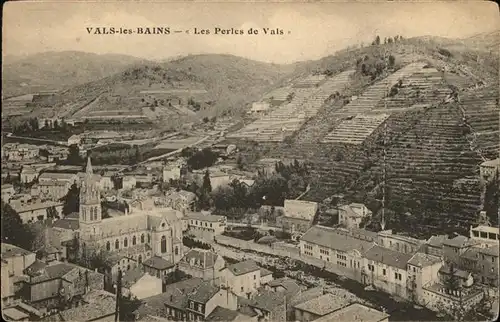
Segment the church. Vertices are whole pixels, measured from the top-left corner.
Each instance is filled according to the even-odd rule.
[[[107,251],[111,257],[119,258],[118,263],[125,262],[132,262],[137,265],[152,257],[160,257],[172,264],[176,263],[183,257],[182,238],[182,212],[169,208],[134,209],[125,213],[126,215],[103,219],[102,215],[99,185],[93,174],[91,162],[89,157],[85,174],[80,186],[80,201],[78,217],[78,228],[75,232],[75,236],[78,240],[80,252],[91,251]],[[126,269],[132,267],[129,265],[120,267]]]

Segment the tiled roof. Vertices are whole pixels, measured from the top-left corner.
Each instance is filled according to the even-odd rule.
[[[5,243],[1,243],[1,257],[2,259],[6,259],[17,256],[24,256],[30,254],[31,254],[31,252],[22,248],[9,244]]]
[[[239,262],[232,265],[229,265],[227,268],[236,276],[245,274],[259,270],[260,270],[260,268],[254,261],[250,260],[246,260],[246,261]]]
[[[54,206],[59,206],[63,204],[60,202],[46,201],[48,202],[39,202],[31,204],[27,204],[13,207],[15,211],[19,213],[24,212],[31,211],[35,210],[48,208]]]
[[[300,304],[323,295],[323,287],[314,287],[301,292],[295,296],[293,298],[290,302],[291,307],[292,306]]]
[[[300,287],[296,281],[292,279],[287,277],[283,277],[283,278],[276,279],[269,282],[268,285],[271,287],[278,287],[280,286],[286,289],[286,293],[297,293],[300,291]]]
[[[283,294],[279,292],[275,292],[267,290],[260,290],[254,297],[250,302],[249,306],[258,308],[265,311],[272,312],[279,306],[284,304],[285,302]]]
[[[406,269],[407,264],[413,255],[414,254],[408,254],[399,252],[376,245],[364,253],[364,257],[370,260],[388,265],[389,266],[398,268],[402,269]]]
[[[322,322],[338,321],[343,322],[379,322],[387,319],[390,315],[377,310],[363,305],[358,303],[353,304],[315,320],[315,321]]]
[[[455,268],[454,270],[453,268],[453,275],[457,276],[461,278],[466,279],[472,274],[470,273],[460,269]],[[452,272],[452,268],[449,266],[445,264],[440,268],[439,273],[447,275],[450,275]]]
[[[144,266],[148,266],[156,269],[161,270],[167,269],[172,267],[176,265],[175,264],[159,256],[154,256],[144,261],[143,264]]]
[[[207,302],[219,291],[219,287],[215,286],[212,281],[204,281],[199,285],[191,292],[188,295],[188,299],[192,300],[199,303],[203,303],[203,304]]]
[[[312,226],[301,238],[301,240],[327,248],[346,252],[355,249],[359,251],[365,251],[369,249],[374,244],[368,241],[362,240],[343,234],[338,233],[335,229],[327,227],[319,226]]]
[[[343,211],[343,215],[346,215],[350,217],[363,217],[362,208],[365,205],[354,203],[350,204],[339,207],[339,211]],[[371,213],[368,209],[365,215],[365,216],[369,215]]]
[[[330,293],[328,293],[319,297],[312,299],[308,301],[294,306],[297,309],[315,314],[316,315],[323,316],[330,313],[345,307],[350,304],[349,300],[345,298],[336,296]]]
[[[442,261],[441,258],[440,258],[436,256],[418,252],[408,261],[408,265],[409,264],[420,267],[425,267],[438,263]]]
[[[85,296],[84,301],[88,303],[59,313],[65,321],[91,321],[103,317],[109,316],[115,313],[115,304],[116,300],[114,294],[103,291],[94,291]]]
[[[269,275],[273,274],[272,273],[272,272],[264,268],[260,268],[260,276],[263,277]]]
[[[440,248],[442,247],[443,243],[448,237],[445,235],[439,235],[435,236],[432,236],[428,239],[427,244],[430,246]]]
[[[47,266],[48,265],[43,262],[38,260],[35,260],[35,262],[25,269],[24,272],[26,274],[33,277],[39,275]]]
[[[499,246],[498,244],[487,247],[484,247],[478,248],[478,252],[486,255],[499,257]]]
[[[7,319],[8,320],[15,321],[24,320],[28,320],[29,316],[23,312],[15,308],[8,308],[3,310],[2,309],[2,313]]]
[[[218,306],[208,315],[206,321],[233,321],[241,314],[237,311],[234,311],[229,309]]]
[[[141,317],[148,315],[157,316],[166,316],[166,312],[165,305],[181,309],[184,309],[187,304],[187,294],[196,288],[199,284],[204,281],[200,278],[194,278],[167,285],[165,292],[146,298],[142,299],[143,304],[141,306],[137,311]]]
[[[478,259],[479,248],[472,247],[468,249],[460,255],[460,258],[464,258],[470,260],[477,261]]]
[[[39,175],[39,181],[46,180],[44,179],[55,180],[59,180],[72,181],[76,179],[76,178],[75,174],[67,173],[59,173],[45,172]]]
[[[70,230],[78,230],[79,228],[79,213],[71,213],[64,218],[56,221],[52,224],[52,227]]]
[[[217,254],[208,250],[195,249],[191,249],[182,259],[183,262],[190,264],[194,261],[193,265],[207,269],[213,267],[218,256]]]
[[[124,275],[122,279],[123,286],[128,287],[132,286],[134,284],[142,277],[146,274],[140,267],[137,267],[127,271]]]
[[[464,236],[460,235],[450,239],[444,240],[443,245],[462,248],[463,247],[470,246],[476,244],[480,243],[479,242],[472,240]]]

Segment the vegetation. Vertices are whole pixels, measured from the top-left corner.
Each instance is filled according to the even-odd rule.
[[[218,153],[214,152],[209,148],[205,148],[201,150],[195,151],[188,149],[183,150],[183,155],[188,156],[187,165],[192,169],[196,170],[205,168],[214,165],[217,160],[219,156]]]
[[[78,212],[79,210],[79,205],[80,199],[79,201],[80,188],[74,183],[69,189],[67,194],[62,198],[63,204],[62,214],[65,216],[74,212]]]
[[[294,199],[304,192],[309,182],[309,170],[305,164],[301,164],[296,160],[290,165],[285,165],[279,161],[275,166],[275,173],[269,175],[260,171],[253,185],[249,189],[244,183],[234,180],[227,186],[223,186],[216,189],[212,194],[213,204],[216,213],[224,214],[231,218],[241,218],[244,213],[250,209],[258,209],[262,205],[283,206],[285,199]]]
[[[188,236],[183,236],[183,245],[190,248],[194,248],[207,249],[207,250],[212,248],[211,247],[209,244],[198,241]]]
[[[10,205],[1,200],[1,215],[2,213],[1,222],[1,227],[2,231],[1,238],[2,242],[7,243],[26,249],[31,249],[32,242],[34,238],[33,234],[26,225],[23,224],[21,219],[19,215]]]

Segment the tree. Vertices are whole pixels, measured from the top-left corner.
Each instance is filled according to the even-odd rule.
[[[59,125],[57,120],[55,120],[53,124],[53,128],[56,130],[60,129],[59,128]]]
[[[2,242],[7,243],[26,249],[30,249],[34,237],[31,231],[23,224],[21,219],[19,215],[10,205],[1,200],[1,228],[2,232],[1,237]]]
[[[208,170],[208,168],[205,172],[204,176],[203,181],[202,189],[207,193],[211,193],[212,192],[212,188],[210,178],[210,174]]]
[[[395,57],[392,55],[390,55],[389,58],[389,66],[390,68],[394,67],[395,63]]]
[[[456,271],[457,271],[453,264],[450,264],[449,269],[449,274],[447,274],[443,282],[445,289],[448,294],[453,294],[456,292],[460,291],[461,286],[459,277],[456,275]]]
[[[378,34],[375,39],[375,43],[376,45],[380,45],[380,37]]]
[[[81,165],[83,162],[84,161],[82,157],[80,156],[79,149],[78,145],[74,144],[73,144],[69,146],[68,155],[67,160],[66,158],[66,163],[72,165]]]
[[[75,182],[70,188],[67,193],[62,199],[63,203],[63,207],[62,212],[65,216],[71,213],[80,211],[79,210],[79,198],[80,190],[76,184]]]

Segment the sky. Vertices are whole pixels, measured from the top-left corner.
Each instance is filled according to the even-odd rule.
[[[257,2],[250,3],[150,2],[138,1],[104,2],[30,2],[14,1],[4,4],[3,29],[3,55],[21,56],[48,51],[83,51],[101,54],[116,53],[157,60],[183,55],[207,53],[231,54],[257,60],[276,63],[287,63],[320,58],[351,45],[371,42],[377,34],[382,38],[398,34],[407,37],[431,35],[452,38],[462,38],[500,29],[498,6],[492,2],[441,2],[365,3],[356,1],[348,3],[269,3]],[[190,30],[190,34],[183,33],[166,35],[101,35],[89,34],[86,28],[107,27],[134,29],[138,27],[168,27],[172,30]],[[217,27],[224,29],[243,29],[245,34],[250,27],[260,29],[259,35],[193,35],[194,28],[212,30]],[[261,28],[282,29],[284,35],[264,35]]]

